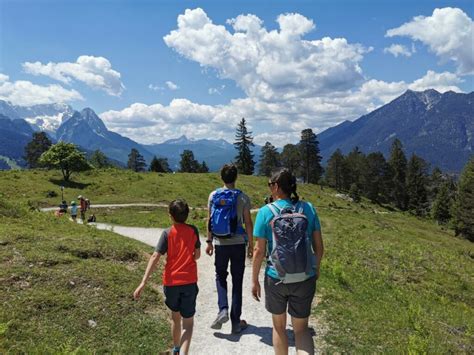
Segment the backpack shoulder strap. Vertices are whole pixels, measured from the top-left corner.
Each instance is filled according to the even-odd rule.
[[[279,216],[280,214],[280,209],[273,203],[271,203],[267,205],[274,216],[275,217]]]
[[[303,214],[304,210],[304,202],[298,201],[295,206],[296,207],[294,207],[297,212],[301,214]]]

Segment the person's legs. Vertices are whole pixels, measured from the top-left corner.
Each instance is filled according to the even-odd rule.
[[[181,322],[182,318],[180,314],[180,312],[176,312],[172,311],[172,331],[173,345],[176,349],[180,347],[181,339]]]
[[[181,343],[180,354],[182,354],[187,355],[189,351],[193,330],[193,317],[189,317],[191,318],[182,318],[183,332],[181,338]]]
[[[293,328],[295,336],[295,344],[296,350],[298,355],[309,354],[314,354],[314,344],[308,326],[308,318],[299,318],[291,317],[292,321]]]
[[[230,315],[231,320],[234,325],[240,323],[240,318],[242,310],[242,289],[243,279],[245,267],[245,244],[241,244],[239,245],[235,245],[229,246],[231,253],[230,260],[231,264],[232,288],[232,296],[231,317]]]
[[[228,246],[215,246],[215,262],[216,280],[216,284],[218,296],[218,302],[219,312],[229,308],[228,304],[227,289],[227,277],[228,273],[227,270],[230,257]]]
[[[286,312],[281,314],[272,314],[273,328],[272,336],[274,351],[276,355],[288,355],[288,338],[286,332]]]

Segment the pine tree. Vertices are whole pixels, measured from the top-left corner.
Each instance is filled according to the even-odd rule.
[[[345,186],[350,188],[350,186],[355,183],[358,186],[359,190],[362,190],[364,183],[364,175],[366,171],[366,158],[364,154],[360,151],[359,147],[356,146],[347,156],[345,159],[346,170],[347,168]]]
[[[155,156],[154,156],[150,163],[149,170],[149,171],[154,172],[166,172],[162,166],[162,165],[159,159]]]
[[[365,171],[363,174],[364,180],[363,188],[365,196],[374,202],[379,203],[385,200],[389,193],[388,186],[390,175],[390,168],[383,155],[380,151],[368,154],[366,158]]]
[[[254,155],[252,154],[251,147],[254,147],[252,133],[247,130],[245,118],[242,118],[238,125],[236,130],[234,146],[238,152],[235,158],[235,163],[238,169],[239,173],[246,175],[251,175],[254,173],[255,163],[253,159]]]
[[[127,168],[132,170],[136,172],[140,172],[144,171],[146,167],[146,163],[143,157],[136,148],[132,148],[130,153],[128,156]]]
[[[339,191],[343,190],[344,183],[343,178],[344,180],[345,158],[340,149],[337,149],[331,156],[328,161],[326,173],[326,179],[329,186],[334,188]]]
[[[472,156],[464,168],[460,178],[458,187],[457,198],[454,209],[454,217],[455,233],[473,242],[474,242],[474,156]]]
[[[108,159],[104,153],[99,150],[95,150],[92,154],[89,160],[90,164],[95,168],[99,169],[104,168],[112,166],[111,165]]]
[[[389,163],[391,170],[392,179],[391,183],[392,191],[391,198],[397,207],[405,211],[407,207],[406,180],[406,175],[407,161],[400,140],[395,139],[391,147],[391,155],[390,153]]]
[[[204,173],[208,173],[209,171],[209,169],[205,161],[202,161],[201,165],[200,166],[199,172]]]
[[[277,150],[270,142],[266,142],[261,151],[259,167],[259,175],[265,176],[269,177],[274,169],[280,166],[280,155]]]
[[[312,183],[317,183],[322,175],[323,169],[320,163],[322,159],[320,155],[319,143],[316,136],[310,128],[304,129],[301,133],[301,139],[299,143],[299,148],[301,156],[303,177],[305,182]]]
[[[427,187],[428,183],[427,164],[423,159],[413,154],[408,163],[407,168],[406,185],[407,183],[408,209],[413,213],[419,216],[425,215],[427,210]]]
[[[280,155],[281,165],[286,168],[290,170],[293,174],[297,176],[301,176],[300,168],[301,166],[301,157],[300,152],[297,145],[291,144],[286,144],[283,148],[282,152]]]
[[[195,173],[200,172],[201,166],[198,161],[194,158],[194,153],[190,150],[184,150],[182,154],[179,156],[181,156],[180,165],[180,172]]]
[[[355,183],[353,183],[350,188],[349,192],[349,196],[353,199],[353,201],[357,203],[361,201],[360,190],[357,184]]]
[[[453,197],[450,191],[450,182],[445,182],[440,185],[439,189],[433,204],[431,213],[433,218],[440,224],[445,224],[449,222],[452,217],[451,213],[453,202]]]
[[[25,157],[24,157],[30,168],[36,168],[40,166],[38,162],[41,155],[49,149],[52,145],[52,143],[45,132],[34,132],[31,141],[26,145],[25,150]]]

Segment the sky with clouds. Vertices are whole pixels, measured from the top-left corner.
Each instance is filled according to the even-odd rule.
[[[64,102],[79,110],[86,106],[94,109],[110,129],[142,143],[157,143],[186,134],[189,138],[233,139],[237,122],[245,116],[258,144],[269,141],[278,146],[297,141],[301,130],[309,127],[318,132],[346,120],[353,120],[401,95],[406,89],[469,92],[474,89],[473,6],[471,1],[377,1],[373,0],[319,1],[104,1],[0,0],[0,98],[18,105]]]

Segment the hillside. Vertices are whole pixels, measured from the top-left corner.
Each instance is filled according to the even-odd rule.
[[[326,253],[318,286],[319,304],[313,311],[313,316],[325,330],[324,337],[328,352],[373,353],[377,352],[400,353],[472,353],[474,349],[472,341],[474,326],[474,244],[454,237],[452,232],[444,229],[429,220],[421,220],[407,214],[394,211],[364,201],[360,204],[351,203],[336,197],[333,190],[310,185],[299,185],[299,195],[314,203],[322,222]],[[74,177],[75,181],[65,186],[65,198],[69,201],[80,193],[91,199],[92,203],[157,202],[183,197],[193,206],[204,206],[210,190],[221,184],[217,174],[173,174],[135,173],[120,170],[91,171]],[[7,267],[2,269],[4,275],[16,275],[23,267],[23,275],[36,275],[38,264],[32,262],[36,257],[31,241],[35,241],[35,249],[45,250],[50,261],[65,256],[54,249],[66,239],[70,249],[88,248],[86,241],[94,241],[107,256],[124,250],[114,243],[120,239],[112,234],[103,235],[89,228],[60,222],[48,216],[41,217],[37,213],[20,218],[2,217],[0,240],[9,238],[6,246],[2,246],[2,258]],[[24,171],[0,173],[1,198],[35,206],[55,206],[60,200],[59,172]],[[145,215],[135,208],[125,212],[109,212],[108,218],[115,218],[120,224],[140,225],[144,219],[149,221],[148,227],[166,225],[168,216],[161,210],[150,210]],[[248,192],[254,207],[259,207],[268,191],[265,177],[241,176],[238,181],[239,187]],[[20,297],[25,292],[10,285],[3,288],[1,297],[10,297],[11,292]],[[7,336],[26,337],[17,328],[9,326]],[[68,315],[67,307],[53,302],[51,308]],[[56,339],[70,339],[72,348],[76,346],[73,338],[61,338],[61,330],[56,330]],[[192,219],[199,220],[204,217],[199,211],[192,211]],[[20,251],[22,257],[11,259],[13,248]],[[31,287],[28,296],[35,300],[38,291]],[[57,198],[45,197],[49,190],[59,193]],[[12,319],[4,312],[0,320],[3,324]],[[15,317],[26,317],[26,311],[19,310]],[[124,284],[123,278],[109,284],[112,289],[117,283]],[[34,321],[26,321],[28,330],[34,328]],[[81,275],[80,269],[73,269],[70,275]],[[59,277],[58,273],[51,273],[50,282]],[[52,311],[45,316],[55,319],[56,312]],[[4,348],[7,340],[0,338]],[[129,278],[139,278],[137,273]],[[34,229],[34,224],[42,227]]]
[[[135,353],[138,348],[145,353],[154,353],[168,349],[171,343],[165,309],[157,286],[161,281],[159,272],[155,275],[142,300],[138,303],[133,301],[131,296],[135,287],[140,281],[146,265],[147,255],[152,252],[151,248],[133,240],[121,237],[115,234],[73,224],[66,219],[59,219],[50,214],[28,211],[25,204],[9,203],[0,195],[0,304],[0,353],[68,354],[75,353],[85,354],[98,353]]]

